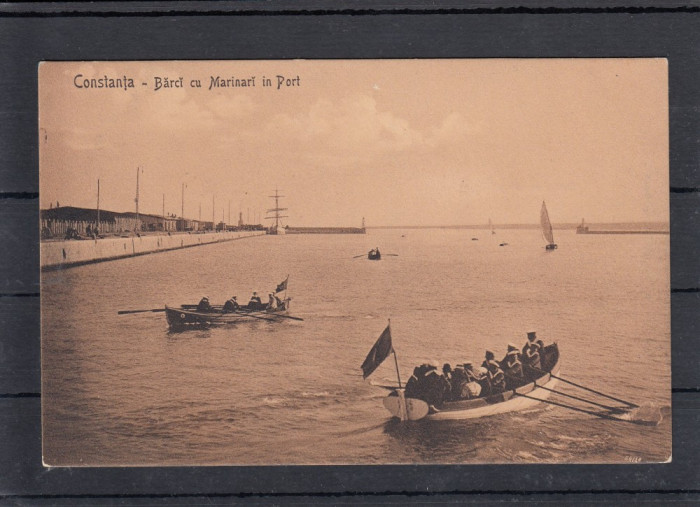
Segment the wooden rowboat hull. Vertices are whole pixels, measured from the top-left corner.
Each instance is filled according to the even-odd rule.
[[[166,319],[171,329],[178,330],[204,328],[225,325],[229,325],[256,320],[279,321],[283,320],[287,311],[282,312],[270,311],[231,313],[224,313],[219,310],[207,312],[194,311],[190,309],[169,307],[165,306]]]
[[[408,419],[413,420],[423,419],[430,420],[460,420],[480,418],[509,412],[520,411],[538,405],[540,401],[548,399],[551,392],[541,387],[553,389],[559,381],[551,375],[558,375],[560,368],[558,346],[554,344],[544,348],[549,358],[548,372],[531,382],[516,389],[493,395],[469,400],[446,402],[436,410],[424,401],[406,397],[406,404]],[[384,406],[395,417],[401,417],[401,408],[398,394],[394,391],[384,399]]]

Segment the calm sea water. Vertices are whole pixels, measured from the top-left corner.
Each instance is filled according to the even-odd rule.
[[[424,229],[420,230],[370,230],[367,235],[318,235],[268,236],[85,266],[42,275],[42,384],[44,459],[52,465],[324,464],[664,461],[670,457],[670,302],[667,235],[577,235],[572,231],[555,231],[560,249],[546,253],[538,230],[500,230],[493,236],[486,231]],[[362,380],[360,364],[390,318],[402,379],[407,380],[415,365],[426,360],[455,363],[482,359],[485,348],[504,353],[507,342],[525,343],[527,331],[535,331],[546,343],[558,341],[562,357],[562,376],[624,399],[659,407],[667,417],[655,428],[605,420],[544,404],[527,411],[468,421],[400,423],[390,419],[381,402],[387,392]],[[293,314],[306,320],[275,324],[259,321],[208,330],[169,333],[163,312],[117,316],[118,310],[196,303],[203,294],[219,304],[232,295],[246,301],[253,289],[266,294],[288,275]],[[395,380],[394,363],[390,358],[370,378]],[[377,246],[388,256],[379,262],[351,258]],[[573,388],[560,384],[561,391],[575,393]]]

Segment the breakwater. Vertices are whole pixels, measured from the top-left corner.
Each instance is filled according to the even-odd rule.
[[[592,230],[584,231],[578,231],[577,229],[577,234],[586,234],[590,235],[593,234],[663,234],[667,235],[671,233],[668,231],[643,231],[621,230],[618,231],[614,230],[608,230],[590,231]]]
[[[285,227],[285,234],[365,234],[366,232],[365,228],[353,227]]]
[[[50,241],[42,242],[40,247],[41,269],[46,270],[60,269],[74,266],[166,251],[234,240],[248,237],[264,235],[265,231],[234,231],[226,232],[196,234],[148,235],[124,238],[120,237],[83,240]]]

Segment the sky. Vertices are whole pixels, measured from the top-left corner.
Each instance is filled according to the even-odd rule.
[[[96,207],[98,178],[100,182],[100,209],[135,212],[136,176],[139,172],[139,212],[156,214],[167,213],[181,214],[184,187],[184,216],[194,218],[222,220],[236,222],[239,210],[249,223],[275,205],[271,197],[278,188],[289,217],[282,223],[294,226],[359,226],[364,216],[368,226],[486,224],[490,217],[494,223],[537,223],[543,199],[553,222],[669,222],[668,68],[666,59],[426,59],[417,60],[341,60],[113,62],[43,62],[39,69],[40,202],[43,209],[58,201],[63,206]],[[78,88],[76,81],[104,78],[133,78],[134,88]],[[255,79],[255,87],[210,87],[211,77]],[[155,89],[156,78],[180,80],[183,86]],[[270,79],[271,86],[263,86],[263,76]],[[285,78],[278,90],[278,76]]]

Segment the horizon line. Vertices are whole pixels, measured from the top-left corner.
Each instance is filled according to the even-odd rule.
[[[366,229],[402,229],[439,228],[488,228],[492,227],[488,224],[469,224],[447,225],[383,225],[365,226]],[[670,227],[670,221],[618,221],[602,222],[586,222],[585,226],[620,225],[628,225],[663,226]],[[514,223],[492,224],[494,229],[515,228],[522,228],[524,227],[541,228],[540,224],[536,222],[530,223]],[[557,222],[552,224],[553,228],[562,227],[576,227],[582,224],[579,222]]]

